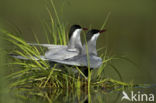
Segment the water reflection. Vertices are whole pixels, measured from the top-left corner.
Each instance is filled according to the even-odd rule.
[[[53,89],[49,88],[43,89],[39,88],[33,89],[26,89],[20,90],[20,93],[17,94],[20,95],[18,98],[19,99],[27,103],[29,102],[44,103],[121,103],[121,99],[123,96],[122,91],[125,91],[129,97],[130,96],[132,91],[137,94],[138,92],[149,95],[151,93],[155,95],[156,93],[154,92],[156,88],[155,89],[155,85],[154,87],[146,88],[139,87],[135,88],[129,88],[122,90],[108,90],[110,91],[103,89],[91,89],[91,90],[89,93],[87,90],[77,89]],[[122,101],[125,102],[129,102],[131,101],[125,100]],[[24,96],[24,99],[21,95],[21,91]],[[15,96],[17,97],[17,95]],[[135,103],[134,101],[133,103]]]
[[[117,92],[108,92],[101,90],[94,90],[89,93],[91,94],[88,94],[88,92],[84,90],[85,91],[79,90],[72,90],[72,89],[67,91],[62,89],[49,89],[49,88],[45,90],[38,89],[38,91],[33,93],[31,91],[31,93],[27,91],[27,92],[24,93],[27,95],[29,94],[29,96],[27,96],[32,98],[27,98],[26,102],[27,101],[37,100],[35,101],[40,103],[44,102],[48,102],[52,103],[50,102],[59,103],[114,103],[119,100],[119,98],[121,94],[122,93],[115,91]]]

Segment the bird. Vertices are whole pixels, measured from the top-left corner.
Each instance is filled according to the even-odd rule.
[[[61,60],[53,59],[49,59],[49,61],[55,62],[67,65],[78,66],[83,67],[83,66],[85,67],[96,68],[100,67],[102,63],[102,58],[98,57],[97,54],[96,46],[96,42],[100,34],[106,31],[107,30],[101,30],[93,29],[89,31],[88,31],[86,35],[86,38],[87,44],[85,44],[84,43],[83,48],[81,48],[79,55],[73,57],[68,59]]]
[[[83,46],[84,47],[79,48],[79,54],[70,58],[64,59],[64,60],[49,58],[44,58],[44,56],[39,56],[42,58],[40,59],[47,60],[50,62],[68,65],[74,66],[87,67],[89,66],[91,68],[96,68],[100,67],[102,63],[102,59],[101,58],[97,56],[96,46],[96,42],[100,34],[106,31],[107,30],[101,30],[93,29],[89,31],[88,31],[86,35],[87,47],[85,43]],[[17,56],[13,56],[16,58],[22,59],[25,57]],[[39,60],[38,58],[34,57],[30,58],[34,60]],[[88,47],[88,51],[87,49]]]
[[[82,47],[81,38],[80,40],[80,35],[82,30],[88,30],[87,28],[83,28],[79,25],[75,24],[76,25],[72,25],[69,32],[69,40],[68,45],[61,45],[45,44],[29,43],[27,44],[34,46],[32,45],[47,47],[48,49],[47,53],[46,51],[44,55],[40,56],[40,58],[33,57],[29,57],[32,59],[35,60],[41,60],[39,59],[46,60],[52,59],[61,60],[68,59],[78,55]],[[23,59],[27,60],[27,58],[21,56],[11,55],[14,57],[19,59]]]
[[[45,53],[45,58],[48,59],[53,59],[62,60],[74,57],[74,56],[78,55],[82,47],[81,38],[80,39],[80,34],[82,30],[87,30],[87,28],[83,28],[78,25],[73,25],[70,30],[69,35],[69,39],[70,39],[67,46],[62,46],[57,48],[51,49]]]

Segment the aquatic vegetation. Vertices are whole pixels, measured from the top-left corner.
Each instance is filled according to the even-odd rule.
[[[97,69],[93,70],[88,69],[88,77],[84,74],[82,70],[87,68],[71,67],[65,66],[59,67],[59,64],[56,63],[54,66],[50,66],[49,62],[41,59],[40,58],[41,53],[39,52],[42,51],[43,51],[42,47],[41,50],[39,51],[37,47],[28,45],[25,41],[11,34],[4,31],[3,31],[7,36],[7,40],[17,47],[19,49],[13,49],[11,53],[17,54],[29,59],[34,58],[34,56],[41,60],[38,60],[40,61],[33,59],[35,60],[21,60],[13,58],[11,58],[15,60],[14,61],[13,63],[9,63],[9,65],[12,65],[13,67],[19,65],[19,67],[20,69],[15,68],[14,72],[9,75],[8,76],[12,83],[10,85],[11,89],[13,87],[23,87],[21,86],[28,87],[39,87],[46,88],[44,87],[59,88],[67,88],[84,87],[90,85],[95,85],[99,84],[100,85],[106,82],[113,82],[110,78],[110,80],[105,78],[102,74],[106,64],[107,63],[112,60],[117,58],[109,58],[105,55],[101,58],[103,58],[103,63],[101,67]],[[109,65],[111,66],[115,69],[118,74],[121,80],[122,80],[122,78],[120,73],[113,65]],[[116,80],[116,83],[127,85],[129,84],[118,82]],[[77,70],[77,75],[75,75],[75,71]],[[94,74],[93,72],[94,70]],[[88,82],[89,80],[89,84]]]

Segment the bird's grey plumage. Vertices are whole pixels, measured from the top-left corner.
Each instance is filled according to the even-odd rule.
[[[81,50],[81,54],[80,54],[77,56],[73,57],[69,59],[61,60],[52,59],[49,61],[53,61],[55,62],[64,64],[68,65],[81,66],[86,66],[86,67],[90,66],[90,68],[96,68],[100,67],[102,63],[102,59],[101,58],[97,56],[96,45],[96,41],[99,35],[100,35],[100,31],[98,30],[90,30],[87,34],[87,36],[89,36],[87,39],[87,49],[85,43],[83,47]]]
[[[38,46],[42,46],[48,48],[48,51],[46,51],[45,56],[45,58],[53,59],[57,59],[61,60],[73,57],[77,55],[78,55],[79,52],[75,49],[72,49],[68,50],[68,46],[66,45],[60,45],[46,44],[40,44],[32,43],[28,43],[29,45]],[[62,55],[61,55],[59,54],[64,54]],[[65,54],[67,55],[63,55]]]
[[[18,59],[27,60],[49,60],[45,58],[43,57],[45,56],[41,56],[37,58],[38,57],[33,56],[29,56],[25,57],[18,55],[11,54],[11,56]]]
[[[83,49],[81,50],[81,55],[84,55],[87,54],[87,50],[89,55],[94,55],[97,56],[97,50],[96,50],[96,40],[93,41],[88,41],[88,43],[87,43],[87,48],[86,48],[86,45],[83,45]],[[87,49],[88,49],[88,50]]]
[[[68,59],[72,57],[77,56],[80,52],[81,48],[82,50],[82,45],[80,37],[80,32],[81,34],[82,28],[78,25],[73,25],[70,30],[69,35],[70,39],[68,43],[68,45],[59,45],[43,44],[37,44],[29,43],[29,45],[33,45],[47,47],[48,49],[48,51],[44,54],[46,55],[44,55],[46,59],[56,59],[61,60]]]
[[[87,56],[88,55],[83,55],[79,56],[76,56],[72,58],[64,60],[49,60],[51,61],[63,64],[77,66],[86,66],[86,67],[90,66],[90,68],[96,68],[100,67],[102,63],[102,59],[101,58],[94,55],[89,55],[88,59]],[[90,65],[88,65],[89,62]]]
[[[51,52],[45,54],[48,54],[45,56],[41,56],[42,58],[40,59],[45,60],[47,60],[51,62],[56,62],[62,64],[77,66],[84,66],[88,67],[89,64],[90,68],[96,68],[100,67],[102,63],[102,59],[101,58],[97,56],[96,45],[96,41],[100,33],[100,31],[96,30],[92,30],[88,32],[87,35],[89,35],[89,40],[87,37],[87,47],[86,49],[86,45],[83,46],[83,48],[80,48],[80,53],[78,53],[79,55],[74,56],[74,54],[71,55],[74,57],[70,57],[70,52],[74,52],[69,50],[68,51],[68,46],[56,49],[50,49],[53,50],[52,57],[53,58],[50,58],[51,56]],[[23,57],[17,56],[15,57],[17,58],[21,58]],[[35,60],[40,60],[37,58],[35,58]],[[61,55],[59,54],[63,54],[63,56]],[[87,48],[89,49],[87,50],[86,50]],[[55,56],[56,54],[56,58]],[[47,58],[48,56],[49,58]]]
[[[45,58],[50,59],[54,59],[61,60],[68,59],[70,58],[78,55],[80,50],[81,50],[82,46],[80,38],[81,29],[76,29],[78,30],[75,30],[68,44],[68,46],[64,46],[57,48],[51,49],[45,53]]]
[[[64,60],[65,59],[71,58],[78,55],[80,53],[77,51],[68,51],[67,47],[61,47],[63,48],[52,49],[46,52],[45,54],[45,58],[50,59]]]
[[[32,46],[40,46],[48,48],[49,50],[52,49],[60,48],[67,47],[67,45],[60,45],[48,44],[43,44],[31,43],[26,43]]]

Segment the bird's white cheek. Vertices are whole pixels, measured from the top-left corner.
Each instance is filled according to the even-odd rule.
[[[75,38],[80,35],[81,31],[81,29],[78,29],[74,32],[72,37]]]
[[[92,38],[91,40],[93,41],[97,39],[99,35],[99,33],[97,34],[95,34]]]

